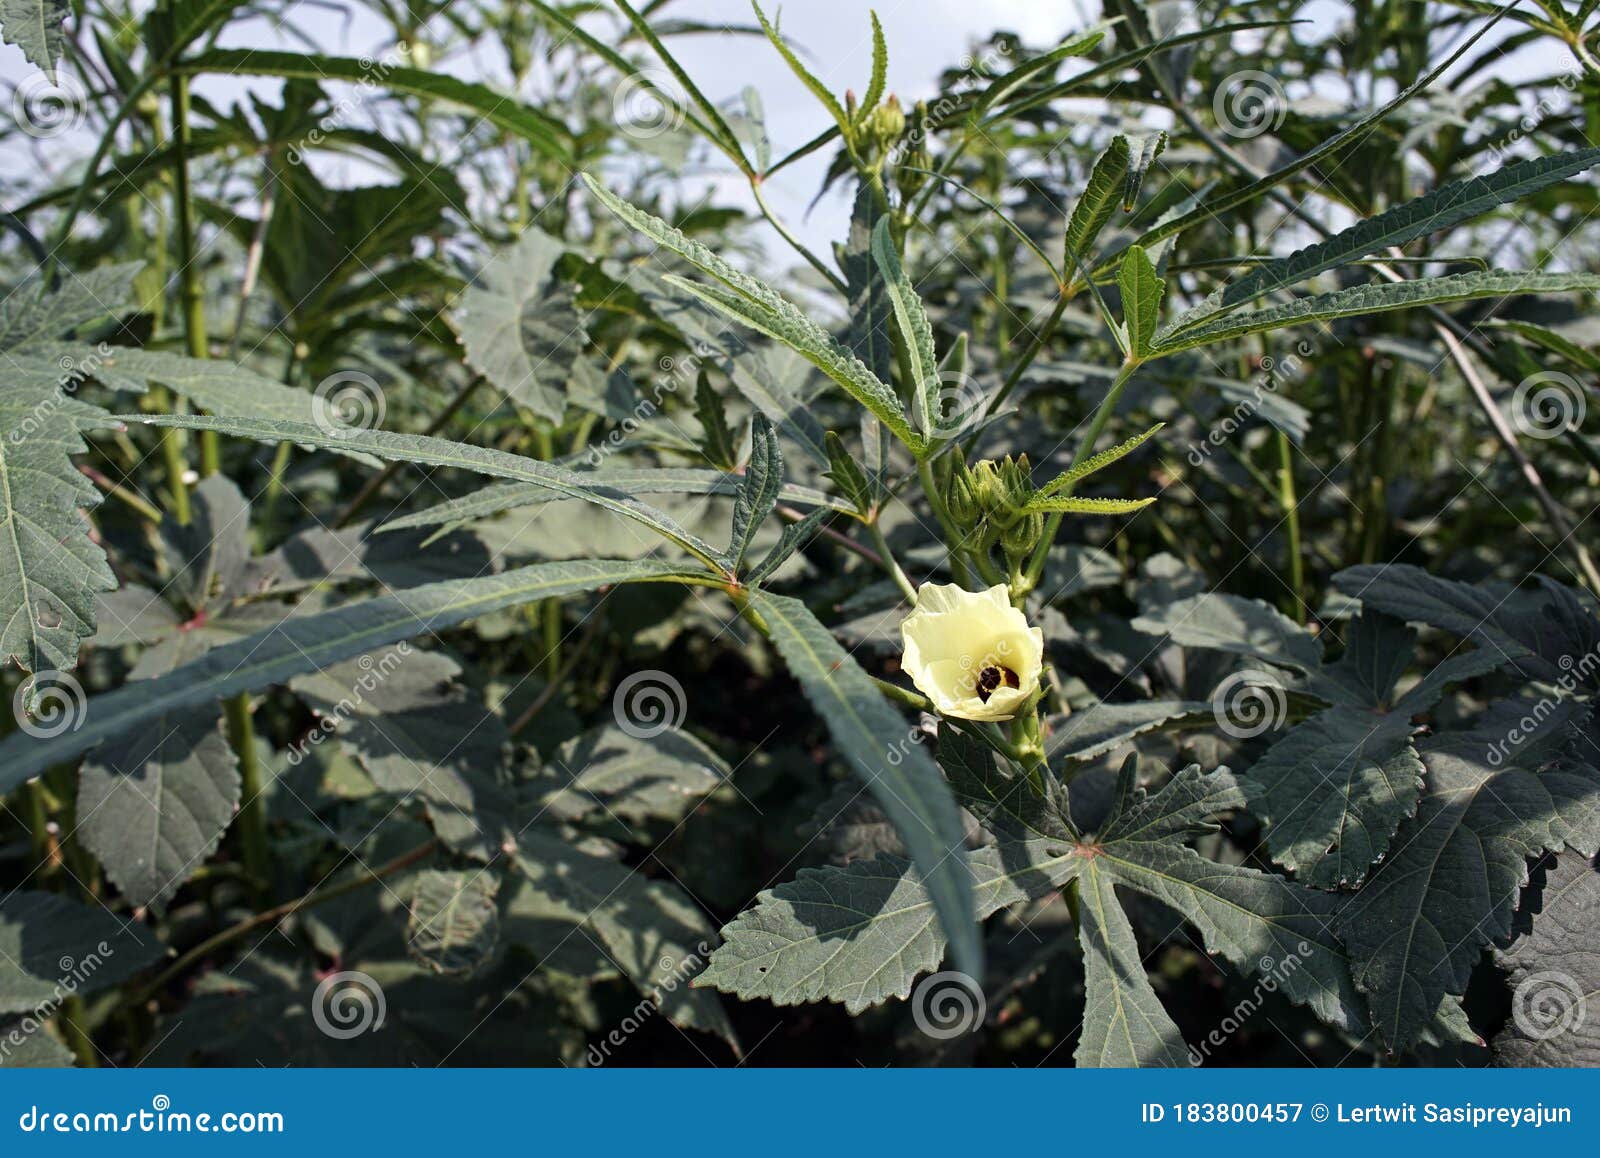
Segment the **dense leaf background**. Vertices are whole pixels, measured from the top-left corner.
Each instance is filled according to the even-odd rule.
[[[1467,0],[1328,5],[1119,1],[1046,43],[999,28],[938,76],[907,75],[876,13],[837,3],[839,43],[796,43],[759,3],[729,24],[693,1],[352,3],[367,50],[329,50],[326,5],[0,0],[0,39],[20,52],[0,151],[0,683],[0,1065],[1595,1065],[1598,1058],[1600,574],[1589,547],[1600,469],[1589,404],[1600,384],[1600,44],[1593,0],[1534,0],[1501,13]],[[936,718],[901,669],[900,625],[922,583],[1001,584],[1046,640],[1038,727]],[[767,61],[808,95],[805,132],[683,62],[705,37]],[[817,204],[849,215],[836,237],[768,194],[814,168]],[[843,37],[860,39],[871,73],[845,79]]]

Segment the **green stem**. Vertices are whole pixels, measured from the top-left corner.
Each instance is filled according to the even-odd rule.
[[[266,821],[265,801],[262,796],[262,771],[257,757],[249,693],[244,691],[230,698],[224,703],[229,741],[238,758],[241,786],[241,800],[237,820],[245,869],[255,885],[257,895],[263,902],[271,897],[272,873]]]
[[[179,73],[171,78],[172,138],[175,150],[174,169],[174,193],[181,300],[188,355],[197,359],[206,359],[209,353],[204,307],[204,296],[195,244],[196,236],[187,150],[191,139],[189,115],[190,103],[188,77]],[[220,441],[216,431],[200,431],[200,475],[209,477],[220,470]]]
[[[264,495],[263,520],[269,527],[284,488],[284,483],[294,444],[285,440],[277,445],[269,471],[269,476]]]
[[[294,900],[256,914],[222,931],[186,952],[145,987],[128,1003],[131,1008],[141,1006],[160,995],[166,986],[212,954],[259,928],[270,927],[307,908],[333,900],[367,887],[409,867],[431,854],[438,846],[437,838],[430,840],[377,868],[335,885],[310,892]]]
[[[969,558],[982,577],[992,585],[1000,580],[991,563],[975,554],[963,555],[959,546],[966,537],[952,518],[940,492],[930,464],[927,460],[920,460],[917,465],[918,475],[935,516],[945,534],[947,548],[952,568],[958,580],[966,586],[970,577],[966,571],[965,560]]]
[[[49,247],[54,259],[58,262],[76,219],[86,205],[89,193],[97,185],[96,178],[100,167],[116,143],[117,130],[138,108],[144,96],[159,84],[166,75],[164,70],[155,70],[141,78],[114,112],[103,129],[95,150],[84,169],[82,178],[67,209],[57,223],[51,237]]]
[[[994,226],[994,251],[992,263],[993,293],[995,304],[994,323],[995,349],[1002,350],[1009,348],[1011,337],[1007,299],[1010,292],[1009,265],[1009,256],[1007,252],[1008,233],[1003,224],[996,222]]]
[[[870,677],[876,686],[886,697],[916,709],[926,711],[932,711],[932,703],[919,693],[902,687],[877,677]]]
[[[561,674],[562,614],[562,605],[559,597],[542,601],[537,607],[545,651],[543,661],[547,682],[553,684]],[[542,461],[551,461],[554,457],[554,443],[553,430],[540,423],[534,423],[532,427],[536,457]]]
[[[226,353],[230,360],[237,360],[250,303],[257,284],[265,249],[266,238],[275,213],[277,176],[269,158],[260,201],[260,215],[248,246],[233,327]]]
[[[1069,298],[1063,294],[1058,297],[1055,307],[1043,326],[1034,331],[1032,339],[998,391],[985,409],[985,416],[994,414],[1005,401],[1050,338],[1069,304]]]
[[[769,207],[762,192],[762,183],[757,177],[752,177],[750,185],[755,202],[762,216],[789,245],[832,285],[841,293],[848,293],[847,285],[837,273],[830,269],[813,253],[793,235]]]
[[[560,599],[547,599],[540,604],[540,616],[542,624],[545,651],[543,660],[547,682],[555,684],[561,671],[562,619],[562,608]]]
[[[269,474],[262,514],[264,526],[272,528],[277,507],[285,488],[285,481],[288,467],[293,455],[294,445],[287,441],[279,444],[275,451]],[[281,375],[284,385],[296,386],[306,363],[300,356],[300,348],[296,339],[289,334],[289,350]],[[335,522],[335,530],[340,525]]]
[[[210,357],[204,309],[204,295],[196,253],[196,235],[186,149],[190,140],[188,78],[181,74],[171,77],[172,134],[177,152],[175,163],[175,199],[181,297],[188,354],[201,361]],[[270,899],[272,880],[261,774],[255,743],[249,692],[241,692],[224,702],[229,742],[237,758],[241,781],[241,803],[237,818],[245,867],[255,884],[259,900]],[[206,477],[220,471],[220,441],[215,431],[200,432],[200,473]],[[183,504],[187,509],[187,492]]]
[[[1089,427],[1075,450],[1070,466],[1075,467],[1088,457],[1103,431],[1118,400],[1141,363],[1138,359],[1130,358],[1123,363],[1111,385],[1091,418]],[[1070,495],[1074,488],[1070,485],[1062,489],[1061,494]]]
[[[1446,348],[1505,450],[1510,455],[1562,543],[1572,543],[1579,572],[1591,591],[1600,592],[1600,570],[1584,543],[1578,539],[1566,512],[1547,490],[1536,467],[1517,441],[1515,433],[1492,398],[1486,385],[1469,358],[1463,345],[1447,327],[1437,323],[1434,330],[1444,341]]]
[[[337,517],[334,523],[335,528],[341,528],[347,525],[364,506],[400,469],[401,463],[397,460],[389,463],[376,475],[371,478]],[[485,379],[480,375],[475,375],[458,390],[447,405],[429,424],[423,436],[430,437],[437,435],[460,410]],[[549,435],[539,430],[545,441],[541,445],[547,447]],[[551,456],[547,453],[540,456],[546,458]]]
[[[31,859],[35,867],[44,867],[51,854],[51,841],[48,829],[49,818],[44,795],[44,788],[40,780],[31,780],[24,785],[23,793],[30,844]]]
[[[917,595],[916,588],[892,554],[878,519],[874,517],[866,525],[870,536],[876,548],[884,568],[908,600],[914,603]]]
[[[1290,582],[1294,605],[1290,613],[1298,622],[1305,623],[1307,607],[1299,512],[1293,473],[1292,445],[1287,433],[1279,429],[1277,436],[1280,461],[1278,495],[1287,534]]]
[[[108,495],[117,498],[148,521],[158,524],[162,521],[162,512],[153,504],[130,488],[114,482],[100,471],[83,464],[79,469],[81,473]]]
[[[512,201],[512,224],[515,235],[520,237],[526,230],[530,220],[531,203],[530,184],[530,176],[528,158],[522,155],[516,140],[508,135],[503,138],[506,145],[515,156]]]
[[[83,998],[71,995],[63,1001],[57,1016],[57,1023],[64,1039],[75,1056],[79,1068],[93,1069],[99,1067],[99,1055],[84,1025],[86,1014]]]
[[[100,867],[76,837],[80,830],[76,808],[78,777],[70,763],[52,768],[44,777],[47,805],[60,835],[50,837],[55,854],[85,901],[99,905]]]
[[[1031,786],[1041,796],[1045,795],[1046,785],[1045,778],[1050,775],[1037,708],[1038,699],[1036,695],[1028,701],[1011,722],[1010,741],[1012,759],[1025,769]]]
[[[1600,62],[1584,43],[1583,34],[1579,31],[1575,31],[1568,39],[1568,43],[1576,58],[1593,79],[1600,80]]]
[[[961,136],[953,147],[941,157],[934,170],[935,178],[943,178],[953,171],[957,162],[965,153],[972,141],[972,128],[970,124],[963,124]],[[906,213],[908,226],[912,221],[920,220],[941,184],[940,179],[930,180],[915,202]]]
[[[1090,420],[1088,428],[1076,447],[1070,466],[1077,466],[1090,454],[1128,383],[1141,364],[1139,359],[1130,357],[1124,362]],[[1026,581],[1030,587],[1035,586],[1042,575],[1049,547],[1054,541],[1064,517],[1061,512],[1048,515],[1044,532],[1034,550],[1026,571]],[[1060,494],[1064,497],[1070,496],[1076,487],[1070,484],[1061,489]]]
[[[588,616],[584,631],[574,646],[568,649],[560,667],[528,706],[509,726],[511,736],[517,736],[544,708],[588,655],[604,624],[603,604]]]
[[[176,428],[162,427],[158,436],[158,444],[168,485],[168,502],[173,518],[181,525],[188,525],[191,518],[190,498],[185,477],[188,469],[184,449],[183,432]],[[171,413],[178,413],[177,402],[166,388],[158,386],[150,389],[150,400],[155,410]]]
[[[1363,504],[1361,563],[1374,563],[1380,558],[1388,530],[1388,509],[1385,475],[1391,455],[1392,429],[1396,383],[1401,370],[1397,365],[1378,370],[1380,388],[1370,394],[1376,412],[1371,416],[1376,428],[1376,436],[1369,440],[1370,451],[1365,462],[1365,496]]]

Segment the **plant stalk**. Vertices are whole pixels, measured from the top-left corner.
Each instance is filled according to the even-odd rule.
[[[1141,364],[1140,360],[1130,356],[1124,361],[1112,383],[1091,417],[1088,428],[1076,447],[1069,469],[1078,465],[1090,454],[1127,385]],[[1061,512],[1049,514],[1043,532],[1025,571],[1025,582],[1031,587],[1036,586],[1043,572],[1049,548],[1054,541],[1064,517]],[[1064,497],[1070,496],[1076,488],[1070,484],[1061,489],[1060,494]]]
[[[187,148],[190,138],[188,77],[176,73],[171,79],[172,136],[177,152],[174,169],[180,285],[187,351],[192,358],[203,360],[209,357],[202,285],[196,255],[196,239],[188,165]],[[241,800],[237,822],[245,868],[254,883],[258,903],[271,899],[272,876],[260,766],[255,744],[249,692],[241,692],[224,702],[228,739],[237,759],[241,780]],[[201,474],[208,477],[220,471],[220,441],[215,431],[202,431],[200,440]],[[173,496],[182,495],[181,523],[189,522],[188,497],[180,479]]]
[[[156,997],[171,982],[185,973],[197,963],[256,929],[279,922],[307,908],[337,899],[385,879],[424,859],[438,847],[438,840],[434,838],[380,866],[339,884],[313,890],[293,900],[256,914],[214,935],[183,954],[130,1000],[130,1005],[141,1005]]]
[[[188,355],[204,360],[209,354],[204,307],[204,294],[196,251],[196,235],[187,149],[191,141],[189,83],[187,75],[176,74],[171,78],[172,140],[175,151],[174,172],[175,189],[174,193],[181,300]],[[207,478],[220,470],[220,438],[216,431],[200,431],[200,475]]]
[[[1280,459],[1278,495],[1286,531],[1290,583],[1294,605],[1291,613],[1298,622],[1306,622],[1307,610],[1304,568],[1302,553],[1300,517],[1293,472],[1292,444],[1287,433],[1278,429],[1277,438]]]
[[[866,525],[870,536],[876,548],[883,567],[908,601],[915,603],[917,595],[916,588],[893,555],[878,520],[875,516]]]
[[[262,903],[270,899],[272,888],[272,871],[264,800],[262,794],[262,771],[257,754],[249,694],[245,692],[229,698],[224,704],[229,742],[237,756],[241,783],[241,801],[237,816],[244,866]]]
[[[336,529],[345,527],[365,505],[400,469],[401,463],[397,460],[389,463],[368,481],[338,516],[333,524]],[[474,375],[465,385],[458,390],[447,405],[429,424],[423,434],[427,437],[436,436],[461,409],[485,379],[480,375]]]
[[[750,186],[754,200],[760,213],[785,242],[789,245],[831,285],[841,293],[848,293],[847,285],[837,273],[830,269],[787,228],[771,210],[762,192],[762,183],[759,177],[752,176]]]

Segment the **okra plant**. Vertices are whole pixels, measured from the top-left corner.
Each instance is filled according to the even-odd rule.
[[[1384,4],[1338,32],[1295,22],[1299,5],[1108,5],[1103,21],[1040,48],[998,33],[919,101],[891,92],[889,37],[869,13],[870,74],[844,93],[758,2],[747,25],[712,28],[681,2],[364,4],[386,41],[364,56],[323,52],[312,6],[164,0],[149,10],[32,0],[0,6],[0,34],[27,57],[9,142],[52,163],[8,178],[0,404],[0,629],[17,727],[0,742],[0,1063],[577,1064],[919,1061],[1181,1066],[1216,1061],[1592,1063],[1593,866],[1600,845],[1599,576],[1584,545],[1600,461],[1582,418],[1597,376],[1594,137],[1600,94],[1589,9]],[[770,55],[816,102],[814,136],[774,141],[758,93],[714,94],[679,48],[708,30]],[[821,196],[851,208],[832,253],[810,246],[767,196],[809,158],[827,160]],[[1564,63],[1531,130],[1513,88],[1482,73],[1509,41]],[[690,164],[736,177],[752,213],[691,199]],[[384,179],[343,184],[323,162],[352,156]],[[224,101],[207,77],[280,79]],[[481,80],[447,66],[495,54]]]

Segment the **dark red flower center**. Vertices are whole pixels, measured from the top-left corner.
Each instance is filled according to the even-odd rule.
[[[1020,686],[1019,676],[1009,668],[992,664],[982,669],[979,674],[976,686],[977,694],[982,702],[987,703],[993,692],[1003,685],[1014,689]]]

